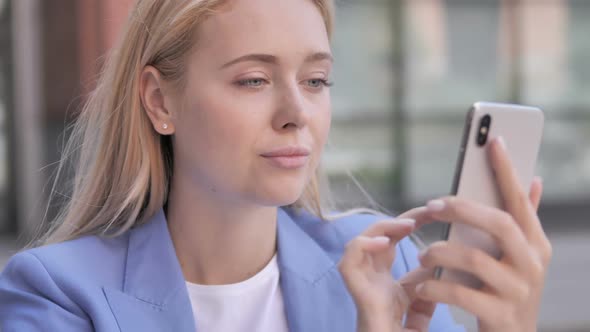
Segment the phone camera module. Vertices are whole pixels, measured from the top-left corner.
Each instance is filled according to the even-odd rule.
[[[484,146],[487,142],[491,124],[491,117],[488,113],[486,115],[482,117],[478,128],[477,135],[477,142],[478,146]]]

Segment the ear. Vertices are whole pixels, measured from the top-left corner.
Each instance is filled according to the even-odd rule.
[[[140,76],[139,88],[140,92],[140,96],[143,107],[147,114],[156,132],[162,135],[172,135],[175,131],[175,127],[173,121],[173,115],[170,109],[166,108],[163,85],[164,81],[159,71],[152,66],[146,66],[143,70]]]

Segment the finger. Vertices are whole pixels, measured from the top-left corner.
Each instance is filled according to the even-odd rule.
[[[546,266],[551,258],[551,245],[537,217],[537,222],[541,231],[540,238],[535,240],[534,246],[538,251],[542,261]],[[543,192],[543,185],[542,178],[537,176],[533,180],[530,191],[529,196],[535,212],[538,212]]]
[[[544,234],[534,211],[533,204],[530,202],[528,194],[521,183],[514,167],[506,151],[506,144],[502,138],[498,137],[492,142],[489,153],[492,166],[496,174],[496,179],[503,199],[505,210],[512,215],[521,228],[528,239],[538,239],[540,234]]]
[[[430,201],[427,206],[435,218],[453,223],[470,225],[491,235],[499,246],[505,257],[514,262],[516,266],[524,268],[528,267],[530,263],[529,252],[529,247],[524,235],[519,227],[514,221],[511,215],[501,210],[492,208],[488,206],[475,202],[452,196]]]
[[[540,204],[543,191],[543,187],[542,178],[540,177],[535,177],[531,185],[531,189],[529,195],[529,197],[535,211],[539,211],[538,210]]]
[[[385,236],[390,239],[390,244],[388,250],[372,256],[374,264],[383,267],[391,267],[392,264],[395,257],[396,245],[401,239],[409,235],[414,229],[415,221],[412,219],[390,219],[386,220],[383,220],[373,224],[363,232],[362,236],[372,237]]]
[[[405,328],[410,330],[421,331],[427,331],[436,306],[435,303],[418,299],[415,289],[417,285],[433,277],[434,270],[429,268],[420,267],[405,275],[399,282],[404,289],[408,297],[408,302],[404,307],[409,307],[406,315]]]
[[[361,235],[369,237],[386,236],[390,238],[392,244],[396,244],[403,238],[407,236],[414,230],[415,224],[415,220],[406,218],[398,218],[392,219],[382,220],[375,223],[368,227]]]
[[[454,283],[436,280],[429,280],[419,285],[416,290],[419,298],[428,301],[436,303],[445,303],[459,307],[472,314],[484,321],[493,321],[501,314],[503,307],[501,300],[495,296]]]
[[[479,279],[490,288],[494,290],[500,295],[506,298],[526,298],[529,289],[520,283],[512,270],[507,266],[503,264],[480,249],[474,248],[458,243],[453,243],[442,241],[433,244],[420,253],[419,259],[422,266],[428,268],[443,267],[470,273]]]
[[[365,259],[367,254],[389,249],[390,241],[389,237],[383,236],[372,237],[362,236],[358,236],[350,241],[346,246],[344,254],[340,262],[341,271],[348,272],[361,272],[359,268],[363,267],[369,262]],[[389,271],[389,266],[377,266],[374,268],[381,269],[377,272]]]
[[[403,219],[411,219],[415,220],[415,229],[419,228],[427,224],[433,223],[435,221],[430,214],[430,211],[424,206],[420,206],[422,207],[417,207],[405,212],[396,218]]]
[[[364,289],[369,281],[367,275],[367,269],[374,272],[374,268],[367,253],[374,252],[378,250],[386,250],[389,246],[390,241],[388,237],[384,237],[370,238],[362,236],[357,236],[346,245],[344,254],[339,263],[338,268],[340,272],[348,290],[355,299],[362,297]]]
[[[411,331],[428,331],[429,326],[436,307],[436,303],[434,302],[417,299],[412,304],[408,310],[406,316],[405,327]]]
[[[419,267],[405,274],[399,281],[400,284],[404,289],[408,297],[408,301],[407,306],[417,298],[415,291],[415,287],[419,284],[433,278],[434,274],[434,269],[430,268],[423,267]]]

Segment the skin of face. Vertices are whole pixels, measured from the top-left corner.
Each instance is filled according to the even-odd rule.
[[[281,206],[296,202],[318,165],[330,129],[331,109],[329,82],[332,62],[329,40],[323,19],[318,9],[312,1],[292,0],[242,0],[231,2],[199,26],[195,48],[187,57],[187,68],[182,98],[168,99],[173,116],[174,136],[175,172],[181,172],[183,178],[222,200],[238,204],[270,206]],[[262,155],[286,147],[302,147],[310,152],[304,165],[298,168],[279,167]]]
[[[178,260],[187,281],[202,284],[228,284],[246,280],[266,266],[276,252],[277,207],[293,203],[299,199],[317,168],[329,133],[331,114],[329,81],[333,62],[325,23],[318,8],[311,0],[232,0],[219,9],[196,27],[194,48],[186,55],[180,88],[176,83],[163,79],[161,74],[154,66],[146,66],[141,74],[140,91],[142,102],[155,130],[160,134],[172,137],[174,164],[167,204],[166,217]],[[297,148],[307,152],[307,156],[295,158],[270,158],[268,154],[284,148]]]

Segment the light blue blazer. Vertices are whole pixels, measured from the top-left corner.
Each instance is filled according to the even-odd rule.
[[[0,332],[24,331],[143,331],[196,332],[195,322],[185,282],[168,230],[164,212],[161,210],[146,223],[132,229],[119,237],[107,239],[96,236],[88,236],[65,242],[24,251],[12,257],[0,276]],[[283,294],[289,331],[320,331],[337,332],[356,331],[356,309],[337,268],[345,244],[382,216],[362,214],[341,218],[329,224],[307,214],[297,214],[290,209],[280,208],[278,214],[278,261],[280,272],[280,284]],[[400,242],[392,273],[398,279],[418,265],[416,248],[408,238]],[[430,331],[448,332],[465,330],[454,323],[446,305],[439,305],[431,322]]]

